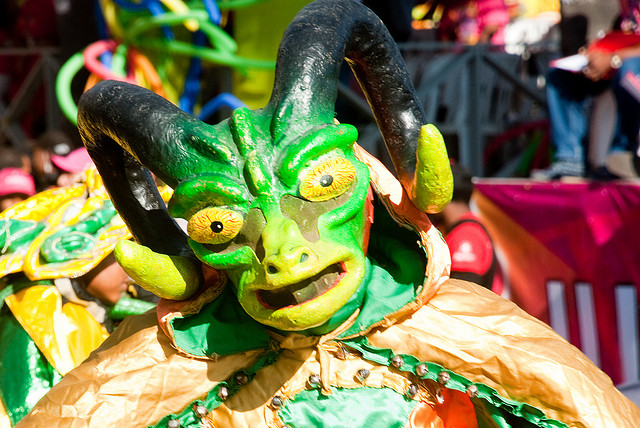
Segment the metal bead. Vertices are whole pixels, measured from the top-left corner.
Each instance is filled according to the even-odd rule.
[[[180,428],[181,426],[180,422],[178,420],[174,419],[170,419],[167,424],[168,428]]]
[[[197,417],[202,418],[207,415],[208,412],[207,409],[204,405],[197,405],[195,406],[194,407],[194,411]]]
[[[229,389],[225,386],[221,386],[218,391],[217,395],[220,399],[220,400],[224,401],[228,398],[229,394]]]
[[[450,378],[450,374],[447,372],[443,371],[438,374],[438,382],[443,385],[445,385],[449,382]]]
[[[401,368],[404,363],[403,357],[399,355],[395,355],[391,360],[392,365],[397,368]]]
[[[415,371],[417,376],[422,377],[427,374],[428,370],[426,364],[419,364],[415,367]]]
[[[412,398],[418,393],[419,388],[417,384],[412,384],[414,383],[410,384],[406,392],[407,397]]]
[[[370,375],[370,371],[367,369],[362,368],[364,369],[359,369],[356,374],[358,379],[361,381],[365,381],[369,376]]]
[[[478,389],[476,385],[468,385],[466,389],[468,396],[472,398],[476,397],[478,394]]]
[[[342,360],[346,360],[349,354],[349,352],[344,346],[340,345],[336,351],[336,357]]]
[[[282,397],[277,395],[272,398],[271,405],[276,408],[280,408],[283,405],[284,401]]]
[[[317,374],[311,374],[308,379],[308,381],[309,385],[313,388],[317,388],[320,384],[320,382],[321,380],[319,375]]]
[[[244,385],[248,383],[248,375],[243,371],[239,371],[241,372],[236,373],[234,377],[235,382],[239,385]]]

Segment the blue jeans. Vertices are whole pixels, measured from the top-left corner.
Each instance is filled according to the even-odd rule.
[[[616,130],[611,147],[611,151],[622,151],[635,150],[638,143],[638,134],[640,130],[640,103],[625,89],[620,84],[627,71],[640,75],[640,57],[627,58],[611,79],[594,82],[579,74],[557,69],[551,69],[547,76],[547,99],[552,130],[552,139],[555,149],[555,158],[560,161],[579,162],[584,162],[587,143],[587,135],[593,98],[608,88],[612,89],[617,105],[617,117]]]

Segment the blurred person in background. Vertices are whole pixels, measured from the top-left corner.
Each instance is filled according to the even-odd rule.
[[[491,43],[497,45],[502,45],[506,42],[504,32],[506,27],[509,23],[511,18],[509,9],[504,0],[477,0],[476,4],[478,28],[478,39],[479,43]]]
[[[22,152],[15,148],[10,146],[0,147],[0,169],[7,168],[17,168],[21,169],[25,172],[30,174],[32,170],[31,167],[31,162],[30,158],[28,154]]]
[[[444,7],[444,13],[437,29],[438,39],[442,41],[457,41],[465,44],[472,45],[479,43],[490,43],[498,45],[505,44],[504,31],[511,18],[511,8],[504,0],[470,0],[464,1],[456,0],[442,3]]]
[[[575,68],[559,66],[550,69],[547,76],[547,96],[552,135],[552,141],[555,151],[555,160],[548,169],[533,171],[532,179],[558,179],[564,177],[585,177],[591,172],[595,178],[630,178],[638,175],[632,165],[632,152],[637,149],[640,126],[640,102],[626,87],[629,75],[634,76],[640,75],[640,27],[638,21],[640,0],[620,0],[621,15],[614,25],[613,30],[602,38],[595,40],[575,58],[583,58],[584,64],[577,64]],[[613,92],[617,109],[615,129],[605,170],[590,171],[587,161],[588,131],[594,97],[609,89]]]
[[[4,211],[17,203],[22,201],[35,194],[35,184],[32,176],[20,168],[2,168],[0,171],[0,212]]]
[[[93,166],[93,163],[85,147],[81,147],[64,156],[53,154],[50,157],[51,162],[58,170],[58,175],[56,183],[58,187],[68,186],[78,182],[81,178],[85,170]]]
[[[63,131],[57,130],[49,130],[44,133],[35,140],[31,141],[32,147],[32,168],[37,190],[40,191],[57,186],[58,177],[63,173],[52,161],[52,156],[56,156],[61,157],[70,154],[74,149],[72,141]]]
[[[472,177],[468,171],[457,162],[452,162],[452,170],[454,181],[454,187],[452,200],[441,213],[429,216],[445,238],[451,254],[451,278],[459,279],[474,282],[493,291],[497,268],[497,261],[491,238],[479,218],[470,210],[470,202],[473,191]]]

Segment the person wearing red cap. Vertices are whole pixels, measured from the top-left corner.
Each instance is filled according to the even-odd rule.
[[[94,164],[87,152],[86,148],[82,147],[71,151],[68,155],[63,156],[52,154],[50,158],[53,165],[62,171],[58,176],[56,184],[61,187],[70,185],[77,181],[78,177],[88,168]]]
[[[0,212],[5,210],[15,204],[35,194],[35,184],[31,175],[27,173],[22,169],[18,168],[4,168],[0,170]]]

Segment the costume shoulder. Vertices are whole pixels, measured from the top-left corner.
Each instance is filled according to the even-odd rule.
[[[218,383],[215,379],[226,379],[237,367],[234,356],[228,357],[223,364],[190,358],[179,353],[171,346],[169,338],[158,328],[155,311],[127,318],[111,336],[82,364],[67,374],[34,408],[31,413],[20,422],[18,427],[106,426],[131,426],[131,419],[135,413],[135,425],[147,426],[156,422],[166,415],[181,410],[194,399],[204,395]],[[240,354],[236,357],[241,361],[246,361],[247,354]]]
[[[476,284],[458,280],[448,280],[442,284],[437,294],[408,320],[368,337],[370,344],[380,349],[392,349],[396,352],[413,354],[421,360],[435,363],[447,368],[471,381],[490,386],[500,396],[543,409],[547,417],[561,421],[570,426],[598,426],[637,427],[640,420],[640,410],[617,390],[608,376],[599,369],[580,351],[552,330],[548,325],[529,315],[513,303]]]

